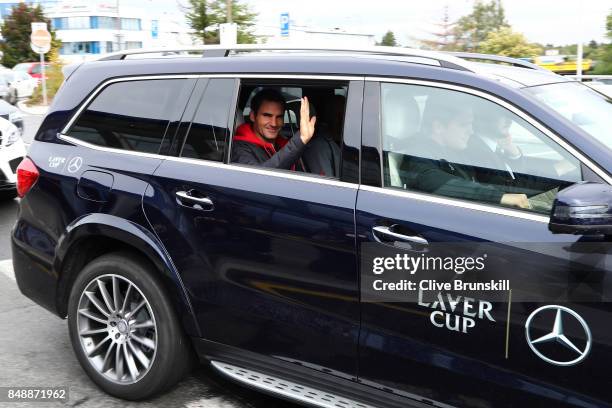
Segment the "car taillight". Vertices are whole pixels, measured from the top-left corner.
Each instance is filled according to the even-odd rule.
[[[35,183],[39,176],[39,172],[32,160],[26,157],[21,162],[17,168],[17,193],[20,198],[24,197],[31,188]]]

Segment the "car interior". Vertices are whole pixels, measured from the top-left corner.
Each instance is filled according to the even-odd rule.
[[[244,123],[249,123],[250,106],[251,98],[264,88],[270,88],[278,90],[286,100],[286,108],[283,127],[280,132],[279,137],[289,139],[299,134],[301,97],[308,97],[310,105],[310,114],[317,117],[313,139],[305,149],[317,149],[316,154],[320,154],[332,162],[331,167],[335,169],[332,175],[324,174],[325,177],[339,178],[339,172],[341,160],[341,153],[347,91],[347,85],[342,83],[334,84],[317,84],[265,82],[260,81],[256,82],[244,82],[241,87],[235,116],[234,131]],[[314,170],[314,165],[310,166],[308,160],[303,160],[303,167],[305,171],[314,175],[323,176]],[[327,143],[313,143],[315,138],[320,138]]]

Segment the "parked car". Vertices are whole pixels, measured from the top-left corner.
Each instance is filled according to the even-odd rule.
[[[39,83],[42,77],[41,62],[25,62],[21,63],[15,65],[12,69],[15,71],[25,72],[31,76],[32,78],[36,78]],[[49,63],[44,63],[45,68],[49,67]]]
[[[0,98],[3,99],[7,99],[7,98],[9,94],[9,85],[7,81],[3,78],[0,75]],[[0,73],[2,72],[4,71],[0,71]]]
[[[6,70],[4,71],[0,71],[0,84],[5,82],[8,86],[6,93],[3,99],[7,100],[9,103],[14,104],[20,99],[32,97],[31,96],[37,85],[37,80],[26,73],[27,72],[21,71]],[[0,95],[2,95],[2,91],[0,87]]]
[[[11,199],[17,197],[16,182],[17,177],[16,172],[18,166],[26,154],[25,146],[21,137],[21,133],[17,127],[12,123],[4,118],[0,117],[0,199]]]
[[[24,127],[23,117],[21,111],[16,107],[3,100],[0,100],[0,117],[7,120],[17,127],[20,135],[23,135]]]
[[[198,357],[234,381],[289,400],[318,407],[518,407],[611,407],[609,362],[612,357],[610,220],[612,204],[612,106],[605,97],[578,83],[519,60],[480,54],[478,63],[455,55],[398,48],[277,50],[274,46],[241,45],[228,49],[218,46],[202,47],[204,58],[137,59],[147,51],[126,51],[66,68],[64,81],[17,172],[21,208],[12,233],[13,267],[21,292],[61,318],[67,318],[73,349],[86,374],[108,394],[135,401],[166,391],[187,373]],[[259,117],[250,102],[263,89],[293,98],[282,123],[282,100],[270,100],[262,116],[268,133],[280,131],[288,146],[306,149],[297,125],[316,126],[315,139],[328,132],[325,143],[341,152],[338,175],[288,169],[301,163],[288,163],[285,170],[235,162],[236,129]],[[396,281],[392,280],[409,258],[421,269]],[[482,290],[455,292],[445,286],[470,280]],[[255,135],[267,157],[277,154],[274,145]],[[299,117],[309,112],[304,95],[316,110],[316,120]],[[418,290],[410,289],[409,280],[419,278]],[[442,273],[453,281],[432,279]]]

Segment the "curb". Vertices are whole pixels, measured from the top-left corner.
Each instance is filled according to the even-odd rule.
[[[18,108],[25,113],[33,115],[45,115],[47,112],[49,108],[48,106],[39,105],[29,106],[26,105],[25,101],[21,101],[17,103]]]

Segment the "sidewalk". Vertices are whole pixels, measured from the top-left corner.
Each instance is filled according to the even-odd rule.
[[[37,105],[30,106],[26,105],[26,101],[21,101],[17,103],[18,108],[22,111],[22,112],[33,115],[44,115],[47,113],[49,106]]]

